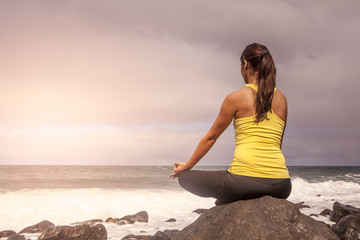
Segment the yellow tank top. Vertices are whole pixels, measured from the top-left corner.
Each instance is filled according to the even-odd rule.
[[[285,126],[285,122],[281,119],[273,112],[269,111],[265,119],[256,124],[255,122],[256,116],[234,119],[235,139],[235,150],[232,162],[228,170],[231,173],[246,176],[268,178],[289,178],[288,170],[285,163],[285,159],[281,151],[281,140]],[[258,86],[254,84],[246,84],[257,92]]]

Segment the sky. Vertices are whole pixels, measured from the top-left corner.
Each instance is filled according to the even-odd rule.
[[[287,97],[289,108],[288,120],[283,143],[283,151],[288,165],[360,165],[360,129],[358,124],[360,96],[360,46],[360,2],[356,0],[306,0],[302,1],[288,0],[231,1],[117,0],[96,1],[92,0],[41,0],[0,0],[0,164],[6,164],[145,165],[170,165],[174,162],[187,160],[218,114],[223,98],[244,86],[240,71],[239,56],[247,44],[258,42],[267,45],[274,58],[277,70],[277,86]],[[234,134],[232,123],[199,165],[229,165],[234,151]]]

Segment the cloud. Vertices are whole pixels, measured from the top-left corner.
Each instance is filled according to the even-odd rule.
[[[0,6],[0,28],[3,34],[0,40],[1,66],[0,110],[2,114],[0,126],[11,131],[15,129],[38,129],[44,127],[56,129],[64,127],[105,126],[127,127],[131,125],[142,127],[157,124],[172,124],[179,127],[188,122],[192,127],[199,123],[207,127],[215,119],[223,98],[229,93],[243,86],[239,68],[239,54],[246,45],[253,42],[261,42],[268,46],[276,61],[278,73],[277,78],[278,88],[286,94],[289,104],[289,121],[287,127],[290,134],[287,155],[319,158],[334,155],[334,151],[326,151],[328,146],[353,163],[359,136],[350,130],[357,128],[359,95],[356,90],[360,87],[357,65],[360,50],[357,46],[360,39],[360,31],[355,27],[360,20],[357,10],[360,4],[356,1],[297,1],[287,0],[246,2],[242,1],[221,2],[215,1],[69,1],[56,1],[1,1]],[[181,137],[173,140],[179,133],[170,129],[166,131],[167,140],[162,139],[161,130],[152,130],[147,143],[153,159],[167,158],[172,159],[177,145],[181,146],[182,151],[192,151],[193,147],[184,143]],[[208,158],[211,163],[225,155],[227,159],[231,158],[232,138],[230,132]],[[120,158],[116,147],[122,137],[110,137],[106,140],[109,150],[91,134],[91,139],[102,146],[101,154],[109,159]],[[346,133],[342,138],[341,148],[335,148],[337,141],[329,142],[329,134],[333,137],[342,132]],[[21,139],[2,134],[0,141],[17,143]],[[82,146],[93,147],[83,140],[63,148],[68,150],[72,146]],[[158,147],[165,143],[169,151],[160,151]],[[73,147],[73,151],[81,155],[85,147],[77,149]],[[127,154],[123,159],[132,159],[130,149]],[[31,146],[32,141],[28,140],[24,147]],[[128,148],[135,151],[130,140]],[[226,165],[229,160],[219,160]],[[200,130],[195,136],[201,137]],[[306,140],[306,144],[298,144]]]
[[[223,99],[229,91],[234,80],[224,71],[229,70],[233,75],[238,75],[237,62],[224,58],[222,53],[218,53],[210,48],[196,48],[171,39],[164,39],[160,42],[148,41],[134,41],[118,46],[117,41],[102,41],[116,47],[109,49],[100,45],[89,45],[84,49],[74,49],[73,45],[62,54],[50,54],[54,56],[65,57],[61,60],[33,59],[27,59],[22,62],[13,63],[19,69],[24,69],[30,72],[18,71],[12,72],[13,76],[6,80],[2,92],[3,101],[0,105],[2,111],[7,113],[2,120],[4,124],[19,124],[32,122],[37,123],[73,124],[85,122],[91,124],[119,124],[135,122],[140,123],[147,123],[155,121],[168,121],[191,120],[203,120],[210,116],[214,118]],[[86,49],[96,50],[97,54],[87,53]],[[239,86],[242,81],[236,76]],[[221,76],[224,81],[218,81]],[[36,56],[34,51],[31,56]],[[42,56],[48,56],[44,52]],[[191,104],[196,101],[197,105]]]
[[[95,164],[110,165],[122,164],[133,165],[151,165],[155,164],[160,165],[167,165],[177,161],[185,161],[190,156],[192,151],[202,136],[203,132],[208,129],[202,124],[184,124],[180,129],[178,124],[175,126],[161,124],[157,125],[142,127],[137,125],[124,127],[114,126],[92,126],[53,128],[21,129],[0,129],[0,144],[3,146],[0,153],[2,160],[2,164],[23,164],[27,162],[50,164],[59,164],[63,165],[80,164],[97,165]],[[232,158],[233,142],[228,139],[233,140],[230,133],[225,131],[225,134],[204,162],[205,165],[219,165],[219,159],[224,160],[230,163]],[[229,153],[224,155],[223,152]]]

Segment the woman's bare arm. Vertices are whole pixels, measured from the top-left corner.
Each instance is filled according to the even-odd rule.
[[[215,121],[210,129],[206,134],[200,141],[197,147],[192,155],[187,162],[178,162],[174,163],[174,172],[170,177],[175,178],[181,171],[189,170],[196,165],[205,154],[209,151],[216,141],[220,136],[226,129],[228,127],[237,111],[236,107],[234,94],[230,94],[230,95],[226,97],[222,104],[220,111]]]

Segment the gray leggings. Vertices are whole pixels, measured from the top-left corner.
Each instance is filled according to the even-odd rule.
[[[203,197],[212,197],[217,199],[220,204],[233,202],[239,200],[252,199],[267,195],[278,198],[286,199],[290,195],[291,189],[291,182],[289,178],[276,179],[272,178],[265,178],[251,177],[233,174],[227,171],[208,171],[193,170],[181,172],[178,176],[179,184],[186,190],[196,195]]]

